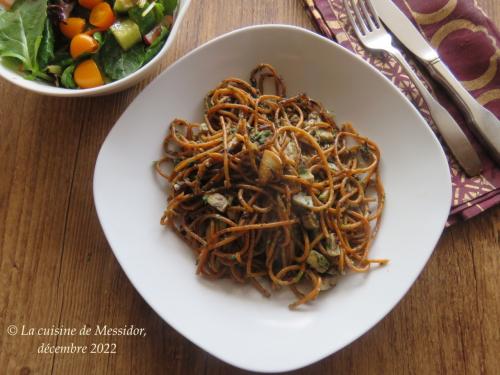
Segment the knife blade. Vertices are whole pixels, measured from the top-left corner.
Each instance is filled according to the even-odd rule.
[[[437,52],[432,48],[419,31],[399,8],[390,0],[372,0],[375,9],[386,26],[401,42],[410,51],[424,64],[434,78],[444,86],[459,105],[480,141],[487,147],[497,164],[500,164],[500,122],[495,115],[478,103],[460,83],[441,60]]]

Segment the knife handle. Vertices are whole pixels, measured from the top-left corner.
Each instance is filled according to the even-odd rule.
[[[449,113],[430,93],[413,70],[409,64],[398,49],[391,47],[390,52],[398,61],[407,72],[409,76],[423,97],[428,106],[431,115],[438,130],[452,153],[467,175],[472,176],[476,176],[481,172],[482,166],[481,162],[477,154],[472,145],[457,123]]]
[[[482,142],[488,149],[492,157],[495,159],[496,163],[500,164],[500,122],[495,115],[478,103],[454,76],[444,63],[439,58],[425,63],[431,75],[443,85],[460,106],[473,128],[472,130],[476,133]]]

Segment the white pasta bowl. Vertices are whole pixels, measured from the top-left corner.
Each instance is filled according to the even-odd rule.
[[[169,35],[163,46],[156,56],[135,72],[119,80],[98,87],[86,89],[69,89],[55,86],[39,80],[33,80],[27,79],[15,69],[4,63],[0,57],[0,76],[13,84],[33,92],[49,96],[64,97],[85,97],[105,95],[117,92],[125,89],[137,83],[148,76],[153,72],[155,66],[160,62],[162,58],[169,50],[178,32],[183,19],[190,4],[191,0],[179,0],[179,5],[176,13],[175,20]]]
[[[307,30],[286,25],[264,25],[241,29],[222,36],[196,49],[170,67],[144,90],[123,114],[104,142],[96,164],[94,180],[94,195],[97,212],[105,234],[120,264],[137,290],[157,313],[175,329],[204,350],[235,366],[253,371],[272,372],[291,370],[305,366],[332,354],[365,333],[385,316],[407,292],[427,262],[442,232],[449,210],[451,199],[450,177],[445,157],[438,141],[417,111],[389,81],[367,63],[330,41]],[[386,205],[380,230],[370,253],[373,258],[389,258],[388,266],[374,268],[367,274],[347,274],[333,290],[321,294],[317,300],[292,312],[286,307],[295,298],[289,291],[283,290],[266,299],[250,286],[244,288],[229,281],[209,281],[195,275],[195,258],[188,246],[172,232],[158,224],[166,205],[165,186],[152,169],[152,162],[162,156],[162,142],[171,120],[177,117],[193,121],[202,121],[204,95],[223,79],[230,76],[248,79],[251,69],[263,62],[272,64],[287,82],[289,95],[304,92],[334,112],[339,123],[351,121],[359,132],[377,142],[382,153],[381,174],[386,191]]]

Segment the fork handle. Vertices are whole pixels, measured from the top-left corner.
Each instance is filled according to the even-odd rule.
[[[472,145],[456,122],[446,109],[438,103],[436,99],[432,96],[400,52],[395,47],[390,50],[391,55],[402,65],[417,88],[423,97],[428,107],[435,124],[444,140],[452,153],[467,175],[472,176],[476,176],[481,172],[482,168],[481,162],[477,154]]]

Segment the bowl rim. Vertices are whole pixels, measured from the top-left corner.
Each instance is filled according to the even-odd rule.
[[[98,87],[86,89],[70,89],[52,86],[35,80],[30,80],[9,68],[5,66],[0,56],[0,77],[17,86],[32,92],[48,96],[63,97],[80,97],[106,95],[125,89],[135,84],[148,75],[156,64],[160,61],[169,49],[177,34],[181,23],[190,5],[191,0],[179,0],[179,8],[176,19],[170,32],[169,36],[161,49],[150,61],[131,74],[118,80]]]

